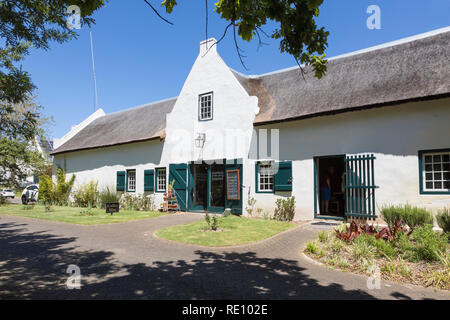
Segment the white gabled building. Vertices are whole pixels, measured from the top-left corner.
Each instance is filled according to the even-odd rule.
[[[100,187],[115,186],[117,190],[139,194],[154,193],[159,203],[169,183],[173,181],[179,204],[183,210],[221,212],[227,207],[236,213],[244,213],[249,197],[255,198],[257,207],[272,212],[277,198],[296,196],[296,219],[308,220],[315,217],[341,219],[347,216],[374,216],[382,205],[406,202],[435,209],[450,205],[450,27],[436,31],[330,59],[326,76],[319,80],[310,72],[303,77],[297,67],[258,76],[247,76],[230,69],[219,55],[213,38],[200,44],[200,52],[178,97],[110,114],[97,114],[53,151],[54,164],[77,176],[76,185],[98,180]],[[321,184],[325,174],[330,176],[332,194],[327,215],[321,212]]]

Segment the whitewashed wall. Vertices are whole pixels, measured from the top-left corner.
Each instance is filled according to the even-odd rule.
[[[210,160],[228,158],[226,159],[246,158],[252,134],[254,117],[259,110],[256,97],[250,97],[242,87],[230,70],[218,54],[212,40],[209,44],[209,52],[204,41],[201,45],[199,55],[190,72],[171,113],[167,115],[166,136],[162,158],[164,163],[180,163],[202,159]],[[213,120],[205,121],[198,121],[198,99],[200,94],[213,92]],[[198,133],[206,133],[206,140],[203,150],[195,147],[195,139]]]
[[[411,103],[362,111],[349,112],[337,115],[320,117],[287,123],[268,126],[263,128],[280,130],[280,160],[293,160],[293,193],[297,200],[297,211],[295,219],[312,219],[314,210],[314,187],[313,158],[319,156],[339,155],[343,154],[352,155],[371,153],[375,154],[375,181],[379,188],[376,192],[376,205],[408,203],[427,207],[433,210],[450,205],[450,195],[420,195],[419,187],[418,151],[422,150],[450,148],[450,98],[432,101]],[[280,195],[268,194],[254,194],[258,206],[270,210]],[[254,168],[249,170],[251,177],[246,177],[254,182]]]
[[[116,146],[68,153],[54,156],[54,164],[66,170],[66,175],[68,180],[72,174],[76,174],[74,189],[91,181],[98,182],[100,190],[107,187],[116,190],[116,175],[117,171],[125,171],[129,169],[136,169],[136,189],[135,194],[150,194],[155,192],[144,192],[144,170],[153,169],[162,166],[160,163],[163,143],[158,140],[135,143]],[[162,200],[162,193],[155,193],[155,199],[159,205]]]

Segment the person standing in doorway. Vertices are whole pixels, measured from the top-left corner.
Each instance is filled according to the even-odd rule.
[[[334,167],[331,166],[326,172],[323,176],[322,179],[320,186],[321,194],[321,214],[325,215],[329,214],[329,202],[331,199],[331,195],[332,189],[331,185],[332,177],[334,173]]]

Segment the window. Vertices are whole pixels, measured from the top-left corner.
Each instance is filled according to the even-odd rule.
[[[132,192],[136,191],[136,171],[134,170],[128,170],[127,173],[127,191]]]
[[[166,191],[166,168],[158,168],[157,171],[157,190],[155,191]]]
[[[450,149],[445,150],[421,151],[419,153],[419,157],[421,185],[421,193],[441,193],[450,194]]]
[[[261,192],[272,192],[273,190],[274,175],[272,165],[271,163],[259,163],[258,166],[258,191]]]
[[[199,96],[199,120],[211,120],[213,117],[213,93],[206,93],[208,94],[203,94]]]

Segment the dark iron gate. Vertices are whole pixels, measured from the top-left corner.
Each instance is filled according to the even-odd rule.
[[[355,156],[347,156],[345,160],[346,164],[345,190],[346,198],[346,206],[345,214],[347,217],[351,217],[367,219],[376,219],[375,191],[378,187],[375,185],[374,172],[374,163],[375,157],[372,153],[371,155]]]

